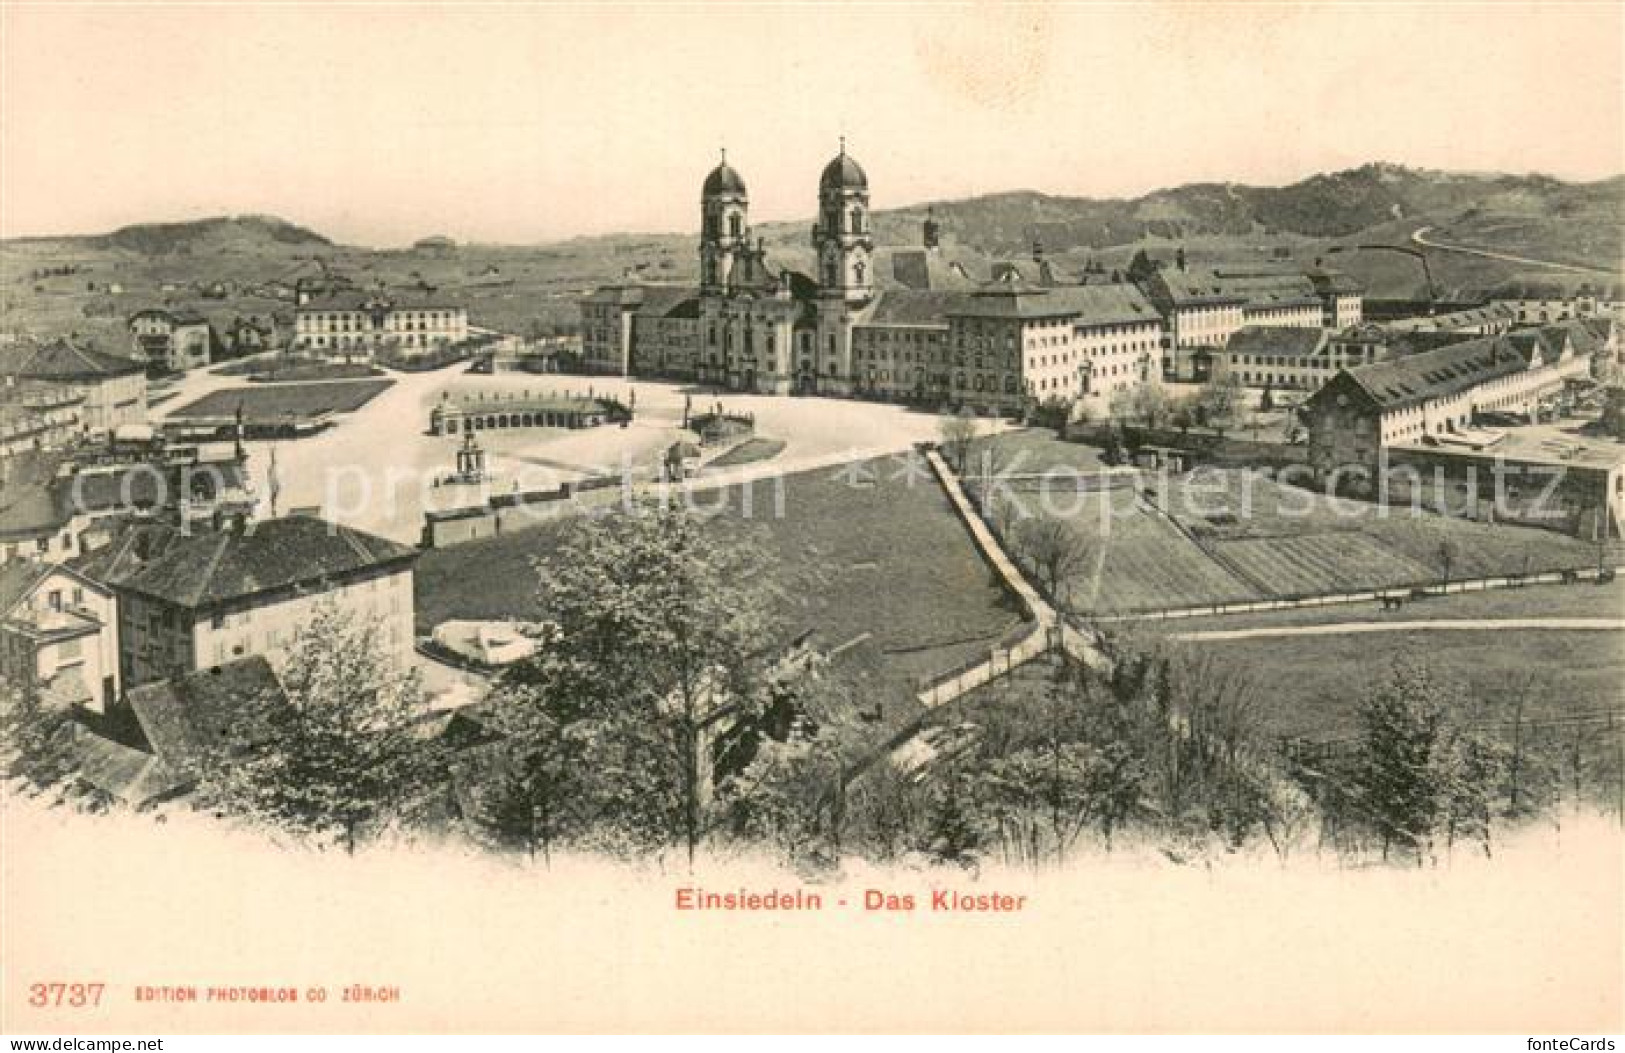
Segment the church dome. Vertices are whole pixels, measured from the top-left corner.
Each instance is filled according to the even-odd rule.
[[[733,194],[744,195],[747,191],[742,177],[724,159],[705,179],[702,193],[706,196],[713,196],[723,194]]]
[[[844,190],[848,189],[867,190],[867,178],[861,166],[847,154],[843,146],[841,153],[826,166],[820,178],[820,190]]]

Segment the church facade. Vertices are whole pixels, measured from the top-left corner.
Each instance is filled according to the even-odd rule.
[[[743,392],[845,396],[966,407],[985,413],[1014,413],[1039,402],[1096,402],[1101,410],[1113,392],[1160,377],[1161,320],[1151,303],[1132,285],[1063,286],[1043,262],[995,266],[991,281],[980,282],[941,253],[939,225],[928,213],[921,248],[877,250],[870,218],[870,190],[866,173],[843,146],[818,177],[816,219],[810,232],[815,274],[775,266],[763,241],[752,237],[747,183],[724,157],[702,183],[698,287],[639,283],[603,287],[582,301],[583,362],[594,373],[693,380]],[[881,267],[890,267],[892,280],[881,286]]]
[[[1186,306],[1168,287],[1189,278],[1183,261],[1140,282],[1088,272],[1065,279],[1034,240],[1031,260],[994,262],[987,269],[946,249],[935,217],[927,210],[920,245],[877,247],[872,225],[868,177],[843,144],[818,178],[816,218],[810,230],[813,274],[775,264],[764,241],[751,233],[748,185],[725,156],[702,182],[698,285],[627,284],[601,287],[582,301],[583,364],[591,372],[696,381],[740,392],[870,398],[1012,415],[1047,403],[1100,418],[1128,389],[1186,375],[1175,368],[1182,348],[1200,343],[1211,305]],[[1236,316],[1210,335],[1219,348],[1238,325],[1341,325],[1359,296],[1341,287],[1321,289],[1314,274],[1273,272],[1232,278],[1235,290],[1203,287],[1202,295],[1233,294],[1222,306]]]

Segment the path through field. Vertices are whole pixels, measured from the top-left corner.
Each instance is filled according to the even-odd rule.
[[[1441,243],[1425,238],[1426,233],[1434,228],[1428,225],[1417,229],[1411,235],[1411,240],[1420,247],[1477,256],[1501,261],[1585,274],[1613,275],[1605,269],[1535,259],[1483,249]]]
[[[1528,619],[1476,619],[1346,622],[1316,625],[1272,626],[1225,630],[1205,630],[1170,634],[1171,639],[1190,642],[1203,642],[1278,637],[1398,631],[1528,629],[1625,631],[1625,619],[1591,618],[1532,618]]]

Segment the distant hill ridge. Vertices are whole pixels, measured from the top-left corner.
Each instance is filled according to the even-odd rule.
[[[1228,183],[1193,183],[1128,199],[1097,199],[1057,196],[1026,190],[929,203],[937,218],[958,243],[987,252],[1023,252],[1036,235],[1048,252],[1129,245],[1150,238],[1176,240],[1187,237],[1296,235],[1315,238],[1343,238],[1398,220],[1414,220],[1439,226],[1490,227],[1497,223],[1555,222],[1600,225],[1617,245],[1625,214],[1625,175],[1593,183],[1567,183],[1545,175],[1464,174],[1423,170],[1375,162],[1346,172],[1316,175],[1285,187],[1259,187]],[[875,213],[878,240],[892,243],[913,241],[926,204]]]
[[[1114,248],[1156,239],[1297,237],[1345,240],[1404,240],[1417,226],[1430,225],[1440,240],[1611,267],[1620,261],[1625,220],[1625,175],[1590,183],[1569,183],[1547,175],[1447,172],[1376,162],[1340,172],[1318,174],[1288,186],[1264,187],[1230,183],[1193,183],[1123,199],[1072,197],[1020,190],[885,209],[872,213],[877,239],[881,244],[917,244],[928,205],[952,242],[983,254],[1026,254],[1035,236],[1053,253]],[[42,239],[90,248],[117,248],[149,255],[249,252],[292,253],[338,247],[328,238],[275,216],[247,215],[181,222],[137,224],[95,237]],[[758,233],[781,246],[803,246],[809,219],[758,224]],[[593,245],[619,245],[632,235],[613,234],[553,244],[590,252]],[[687,235],[638,235],[652,244]]]
[[[145,223],[126,226],[107,234],[82,239],[89,245],[99,248],[118,248],[150,255],[164,255],[178,252],[253,251],[279,247],[296,248],[330,247],[335,243],[320,234],[277,217],[265,215],[243,215],[164,223]]]

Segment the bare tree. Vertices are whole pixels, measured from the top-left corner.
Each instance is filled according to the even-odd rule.
[[[1093,550],[1087,539],[1064,520],[1047,516],[1037,516],[1020,521],[1014,530],[1018,552],[1027,559],[1052,596],[1063,602],[1071,577],[1084,568],[1093,556]]]
[[[1437,553],[1442,568],[1444,583],[1448,585],[1451,580],[1452,569],[1456,561],[1458,553],[1457,545],[1453,540],[1446,538],[1439,542]]]
[[[979,423],[973,415],[965,412],[956,414],[943,414],[939,420],[938,430],[941,442],[958,471],[965,473],[970,448],[980,431]]]

